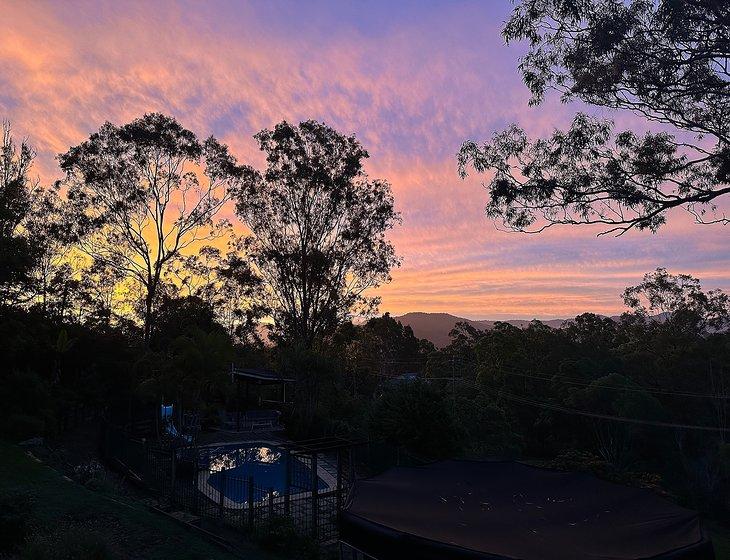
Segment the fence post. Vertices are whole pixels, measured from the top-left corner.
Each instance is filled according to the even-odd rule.
[[[247,495],[248,515],[248,524],[249,530],[253,530],[254,524],[254,481],[252,476],[248,476],[248,491]]]
[[[151,478],[150,472],[151,472],[149,445],[147,438],[143,438],[143,469],[142,473],[143,481],[144,486],[149,490],[151,486],[150,482]]]
[[[284,503],[284,510],[287,517],[290,513],[290,487],[292,468],[290,451],[286,449],[285,456],[285,472]]]
[[[312,535],[315,540],[317,539],[318,523],[318,478],[317,453],[313,452],[311,458],[311,482],[312,486],[311,493],[311,502],[312,511],[311,509],[312,523]]]
[[[220,479],[219,502],[219,517],[222,519],[224,516],[224,506],[225,492],[226,476],[226,472],[224,468],[220,471]]]
[[[199,459],[198,454],[196,448],[196,453],[193,463],[192,461],[193,475],[193,490],[194,494],[193,501],[194,513],[199,516],[200,510],[200,503],[199,480],[200,469],[199,466]]]
[[[342,480],[342,450],[338,448],[337,453],[337,479],[336,488],[337,510],[338,514],[342,507],[342,491],[343,487]]]
[[[171,479],[170,498],[174,501],[175,490],[176,472],[176,453],[174,449],[171,449]]]
[[[348,484],[351,488],[354,485],[356,476],[355,475],[355,463],[353,455],[353,451],[352,447],[348,447],[348,469],[349,471]]]
[[[268,493],[268,506],[269,520],[273,519],[274,513],[274,491],[273,487],[270,487]]]

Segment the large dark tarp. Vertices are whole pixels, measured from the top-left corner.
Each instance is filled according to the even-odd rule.
[[[473,461],[445,461],[418,467],[394,468],[381,475],[357,482],[341,519],[340,534],[343,541],[381,560],[410,559],[612,560],[643,559],[704,560],[714,558],[710,541],[703,532],[696,512],[679,507],[648,490],[627,487],[602,481],[589,474],[555,471],[510,461],[479,462]]]

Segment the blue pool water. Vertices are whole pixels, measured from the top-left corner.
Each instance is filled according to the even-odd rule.
[[[255,492],[254,500],[259,501],[266,498],[269,489],[273,489],[275,495],[285,493],[287,474],[286,455],[284,451],[273,446],[262,444],[255,444],[246,447],[234,446],[211,449],[209,453],[209,464],[210,474],[207,482],[216,490],[221,491],[228,499],[238,503],[244,503],[248,497],[248,477],[253,477]],[[294,456],[289,457],[289,487],[291,493],[311,491],[312,485],[312,473],[308,465]],[[321,478],[317,477],[318,490],[324,489],[328,486]]]

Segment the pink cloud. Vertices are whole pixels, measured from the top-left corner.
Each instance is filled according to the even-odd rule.
[[[480,184],[486,177],[457,178],[455,155],[463,139],[482,140],[514,120],[535,136],[566,125],[577,108],[551,101],[539,108],[527,108],[528,94],[515,70],[520,47],[505,47],[497,32],[510,4],[457,3],[394,11],[387,4],[366,6],[335,4],[304,7],[297,4],[167,3],[16,3],[5,5],[5,18],[13,23],[0,37],[0,116],[11,119],[19,134],[28,136],[39,152],[36,170],[47,183],[58,176],[54,155],[83,140],[105,120],[122,123],[151,110],[169,113],[201,135],[216,134],[246,163],[263,164],[251,135],[284,118],[294,121],[310,118],[323,120],[345,132],[355,132],[372,155],[367,165],[371,175],[390,180],[404,224],[391,235],[405,264],[393,273],[394,281],[380,290],[384,309],[396,313],[412,310],[441,310],[474,317],[521,316],[568,316],[585,310],[619,312],[622,287],[638,281],[643,273],[660,265],[706,278],[708,287],[730,288],[730,258],[726,246],[727,230],[720,226],[700,227],[679,211],[658,235],[632,234],[620,239],[596,238],[590,229],[554,229],[538,237],[501,233],[482,215],[486,195]],[[634,116],[617,116],[621,127],[638,123]]]

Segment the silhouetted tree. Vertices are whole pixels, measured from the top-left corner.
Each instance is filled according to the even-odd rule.
[[[328,332],[354,311],[369,312],[378,304],[378,298],[365,295],[365,291],[389,280],[389,271],[399,262],[385,233],[398,221],[389,184],[381,180],[372,180],[364,173],[362,162],[368,155],[354,136],[346,136],[321,123],[307,120],[296,127],[284,121],[270,130],[262,130],[255,137],[267,157],[267,167],[262,173],[251,170],[237,196],[237,214],[253,232],[248,249],[265,287],[266,303],[274,319],[277,333],[289,341],[311,347],[317,338]]]
[[[62,315],[65,306],[62,302],[69,300],[69,283],[74,281],[74,273],[71,261],[79,261],[73,254],[74,247],[71,221],[67,207],[59,193],[59,184],[40,190],[33,197],[30,211],[24,223],[33,245],[36,256],[25,290],[28,299],[45,314]],[[76,262],[77,268],[82,265]]]
[[[730,4],[708,0],[662,0],[658,2],[610,0],[522,0],[502,31],[507,42],[528,39],[531,49],[521,61],[520,71],[532,94],[531,104],[540,104],[547,89],[559,90],[564,101],[575,98],[600,107],[630,110],[645,118],[680,131],[680,138],[668,132],[639,134],[633,131],[613,132],[613,122],[578,113],[567,131],[556,130],[549,138],[530,141],[523,130],[514,124],[482,145],[470,141],[463,144],[458,156],[460,173],[465,176],[469,167],[480,173],[492,171],[486,215],[499,219],[511,230],[536,232],[556,224],[600,224],[605,231],[620,235],[633,228],[655,231],[665,222],[668,209],[684,207],[701,223],[728,223],[728,217],[715,211],[715,199],[730,192],[730,72]]]
[[[702,291],[700,280],[688,274],[671,275],[665,268],[657,268],[654,272],[646,274],[639,285],[626,288],[623,294],[624,303],[636,312],[645,317],[651,314],[661,313],[669,320],[690,320],[694,331],[703,332],[708,328],[721,329],[730,325],[730,297],[721,290]]]
[[[21,226],[30,210],[31,202],[29,173],[35,154],[31,147],[25,141],[18,147],[12,136],[10,123],[3,121],[0,149],[0,302],[8,297],[7,289],[17,283],[24,280],[33,263],[33,252],[26,235]]]
[[[448,456],[457,449],[458,433],[450,412],[449,403],[442,392],[435,387],[420,379],[407,380],[396,379],[389,382],[383,389],[383,393],[374,401],[371,416],[371,429],[374,435],[390,443],[403,446],[409,450],[426,458],[438,458]]]
[[[180,283],[180,288],[184,295],[198,297],[208,305],[214,312],[218,321],[225,327],[229,335],[241,341],[250,341],[259,342],[258,322],[266,310],[257,302],[261,284],[260,279],[252,268],[240,238],[234,236],[228,242],[228,251],[224,254],[218,247],[204,246],[197,253],[180,258],[174,263],[173,274]]]
[[[136,280],[144,289],[144,339],[149,342],[155,298],[164,274],[173,260],[191,245],[217,235],[225,224],[212,220],[228,197],[228,189],[239,180],[242,170],[225,146],[212,137],[201,143],[192,132],[184,128],[173,118],[153,112],[120,127],[107,122],[86,141],[74,147],[59,157],[61,168],[67,173],[68,199],[75,210],[79,247],[97,262],[115,269]]]

